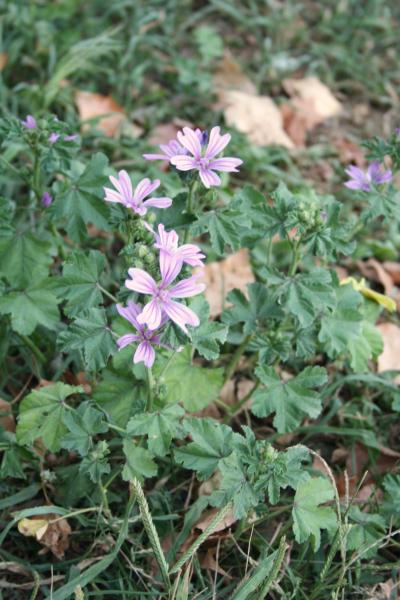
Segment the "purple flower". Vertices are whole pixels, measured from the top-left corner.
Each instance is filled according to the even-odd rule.
[[[180,272],[183,263],[189,264],[191,266],[203,266],[202,260],[205,256],[201,251],[199,247],[193,244],[183,244],[182,246],[178,246],[179,237],[175,230],[167,232],[163,224],[158,224],[158,234],[154,233],[156,242],[154,245],[160,252],[159,258],[161,267],[160,265],[161,272],[167,272],[167,267],[171,268],[171,265],[175,262],[178,268],[177,273]]]
[[[397,136],[399,136],[400,138],[400,128],[396,128],[395,132]]]
[[[137,268],[132,268],[128,270],[130,278],[125,281],[125,286],[133,291],[151,296],[153,297],[144,307],[142,312],[137,317],[138,322],[147,325],[150,330],[157,330],[161,325],[165,315],[177,324],[187,334],[186,325],[199,326],[199,317],[190,309],[172,298],[185,298],[194,296],[204,291],[206,285],[197,283],[197,276],[192,276],[179,282],[171,287],[171,283],[179,273],[182,267],[182,262],[172,257],[165,256],[162,260],[160,255],[160,269],[162,280],[158,283],[144,270]]]
[[[31,115],[27,115],[26,119],[21,121],[22,124],[28,129],[35,129],[37,128],[37,124],[35,118]]]
[[[366,172],[353,165],[349,166],[345,171],[350,178],[351,179],[343,184],[350,189],[357,190],[361,190],[367,192],[371,191],[373,185],[380,185],[391,181],[392,177],[392,172],[389,170],[385,171],[381,169],[379,162],[375,161],[368,166],[368,168]]]
[[[50,206],[52,204],[53,200],[52,196],[51,196],[47,191],[43,193],[41,201],[43,206],[46,207]]]
[[[141,311],[141,306],[132,301],[128,301],[127,306],[123,307],[121,304],[117,304],[116,307],[119,314],[133,325],[137,332],[136,334],[129,333],[118,338],[117,345],[121,349],[132,343],[139,343],[133,357],[133,363],[143,362],[147,368],[151,368],[155,359],[155,353],[154,346],[166,347],[160,341],[159,335],[154,331],[149,330],[146,326],[140,323],[137,318]],[[166,318],[160,324],[161,327],[166,322]]]
[[[168,208],[172,203],[172,199],[167,197],[156,198],[152,197],[147,200],[142,201],[160,186],[160,180],[156,180],[152,182],[147,178],[141,180],[133,192],[132,184],[129,176],[125,170],[121,170],[118,174],[118,178],[111,176],[109,178],[117,191],[109,188],[104,188],[105,194],[105,200],[109,202],[120,203],[131,209],[141,216],[147,214],[147,207]]]
[[[61,135],[54,132],[52,132],[48,138],[48,142],[51,144],[54,144],[59,138],[60,136]]]
[[[181,145],[174,139],[172,139],[166,144],[160,144],[159,147],[162,153],[154,154],[144,154],[143,157],[147,160],[166,160],[170,162],[173,157],[179,155],[187,155],[188,151],[185,147]],[[198,137],[201,143],[202,137],[202,133],[200,129],[196,129],[194,133]]]
[[[76,141],[78,139],[78,135],[77,134],[73,134],[71,135],[67,135],[63,137],[63,140],[67,142],[74,141]]]
[[[191,155],[179,155],[172,157],[170,161],[178,170],[187,171],[195,169],[199,171],[200,177],[205,187],[218,186],[221,182],[220,178],[214,171],[237,172],[237,167],[242,164],[242,160],[237,158],[229,157],[214,158],[221,153],[228,144],[231,138],[230,134],[220,135],[220,127],[213,127],[211,130],[208,143],[203,145],[194,131],[187,127],[184,127],[182,132],[178,132],[177,137],[180,144],[188,150]]]

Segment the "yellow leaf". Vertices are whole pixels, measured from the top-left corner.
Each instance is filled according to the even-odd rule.
[[[371,289],[366,286],[364,277],[358,282],[355,278],[351,277],[347,277],[341,281],[341,285],[351,284],[355,290],[360,292],[363,296],[372,300],[379,304],[385,308],[390,312],[394,312],[396,309],[396,302],[391,298],[383,294],[377,292]]]
[[[48,519],[38,519],[22,518],[18,523],[18,529],[21,534],[27,537],[36,537],[38,540],[42,537],[48,526]]]

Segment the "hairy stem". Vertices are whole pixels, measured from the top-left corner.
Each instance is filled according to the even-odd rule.
[[[154,392],[154,380],[151,368],[146,368],[147,384],[148,398],[146,410],[148,412],[152,412],[153,408]]]
[[[32,352],[37,359],[41,364],[45,364],[46,362],[46,358],[45,356],[32,340],[28,337],[26,335],[18,334],[20,338],[23,342],[25,346],[27,346]]]
[[[254,334],[248,334],[244,339],[240,345],[238,346],[226,368],[225,375],[224,384],[230,379],[234,372],[241,357],[245,351],[252,338]]]
[[[189,216],[193,214],[193,207],[194,193],[197,182],[195,179],[189,186],[186,208],[186,212]],[[189,226],[188,226],[185,231],[184,236],[184,240],[185,244],[188,240],[189,236]]]

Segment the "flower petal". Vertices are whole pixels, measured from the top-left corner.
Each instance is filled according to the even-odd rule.
[[[219,176],[215,173],[209,169],[205,169],[201,168],[199,171],[200,178],[206,188],[210,188],[212,186],[217,186],[221,184],[221,180]]]
[[[172,199],[168,197],[163,197],[157,198],[153,197],[146,200],[143,202],[143,206],[149,207],[166,208],[170,207],[172,204]]]
[[[136,364],[140,362],[144,362],[144,363],[147,368],[151,368],[154,362],[155,358],[155,352],[152,346],[149,342],[141,342],[138,346],[133,358],[133,362]]]
[[[169,290],[170,297],[183,298],[190,297],[194,296],[203,292],[206,287],[204,283],[197,283],[198,276],[193,276],[179,282]]]
[[[175,279],[182,269],[183,263],[179,258],[169,252],[163,251],[165,250],[160,250],[159,258],[159,262],[160,270],[162,278],[163,286],[167,286]]]
[[[131,200],[133,196],[133,192],[131,180],[128,174],[125,170],[122,170],[118,172],[120,186],[121,188],[123,197],[129,200]]]
[[[169,300],[165,302],[163,307],[166,313],[172,321],[173,321],[186,333],[188,333],[186,326],[188,324],[195,327],[199,325],[200,323],[198,316],[190,309],[182,304],[179,303],[172,300]]]
[[[170,157],[164,154],[142,154],[143,158],[150,161],[155,160],[165,160],[169,161],[170,159]]]
[[[116,342],[118,346],[119,350],[120,350],[128,345],[129,345],[138,341],[139,341],[140,337],[138,335],[132,334],[125,334],[117,339]]]
[[[196,161],[192,156],[177,155],[171,158],[170,161],[178,170],[185,171],[191,170],[197,168]]]
[[[105,193],[106,194],[104,199],[109,202],[120,203],[126,205],[124,206],[128,206],[128,205],[127,201],[123,198],[120,192],[113,190],[110,188],[103,188]]]
[[[116,304],[116,308],[119,314],[133,325],[136,329],[141,330],[144,328],[138,323],[137,318],[138,314],[142,311],[140,304],[136,304],[131,300],[129,300],[126,307],[120,304]]]
[[[156,283],[152,277],[148,273],[142,269],[136,268],[129,268],[128,273],[132,280],[127,279],[125,282],[125,286],[130,289],[139,293],[154,295],[157,291],[157,287]]]
[[[241,165],[244,162],[240,159],[232,157],[224,157],[212,160],[209,164],[209,168],[215,170],[229,172],[237,172],[237,167]]]
[[[231,136],[230,134],[226,134],[222,136],[220,134],[220,127],[213,127],[210,133],[209,142],[205,154],[206,158],[212,158],[221,152],[228,144],[230,142]]]
[[[203,266],[202,259],[206,258],[199,247],[193,244],[185,244],[177,249],[177,256],[184,262],[192,266]]]
[[[156,189],[160,186],[160,180],[157,179],[152,182],[147,178],[143,178],[138,184],[135,189],[133,197],[136,203],[141,203],[144,198],[150,194]]]
[[[147,304],[145,306],[143,310],[138,317],[138,321],[142,324],[146,324],[150,330],[154,330],[160,327],[161,322],[162,318],[162,313],[160,305],[161,304],[158,299],[153,299]]]
[[[198,136],[194,131],[187,127],[183,127],[183,134],[180,130],[177,134],[177,137],[180,144],[188,150],[196,159],[200,158],[201,154],[201,150],[202,150],[200,141]]]

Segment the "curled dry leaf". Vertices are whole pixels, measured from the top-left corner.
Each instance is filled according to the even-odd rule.
[[[393,280],[391,276],[381,263],[379,263],[375,258],[371,258],[366,261],[357,261],[357,266],[362,275],[368,279],[372,279],[380,283],[383,287],[386,295],[390,295],[393,289]]]
[[[21,534],[27,537],[35,537],[37,541],[45,547],[40,553],[50,550],[56,557],[62,559],[69,546],[69,536],[71,533],[71,528],[67,520],[63,518],[59,518],[58,515],[49,513],[36,518],[23,518],[18,523],[18,529]]]
[[[4,52],[1,52],[0,55],[0,71],[2,71],[4,69],[8,62],[8,54]]]
[[[377,369],[379,373],[384,371],[397,369],[400,370],[400,327],[392,323],[381,323],[377,327],[381,334],[383,341],[383,346],[384,346],[382,354],[378,357],[377,364]],[[400,375],[397,375],[394,380],[397,384],[400,384]]]
[[[95,127],[102,131],[106,136],[115,137],[123,131],[128,135],[136,137],[142,133],[141,128],[128,122],[123,108],[110,96],[104,96],[100,94],[81,90],[77,90],[75,94],[75,100],[81,121],[85,121],[96,118],[100,118]],[[82,128],[84,130],[90,129],[90,125],[85,123]]]
[[[391,276],[393,283],[397,285],[400,284],[400,263],[393,262],[389,261],[387,261],[383,263],[383,267],[387,273]]]
[[[257,94],[256,86],[254,84],[243,72],[239,64],[230,56],[226,54],[221,61],[216,72],[215,73],[213,79],[214,89],[216,89],[219,95],[224,90],[236,90],[255,95]]]
[[[218,573],[219,574],[224,576],[225,578],[232,579],[232,578],[219,564],[216,557],[217,555],[217,548],[209,548],[206,553],[200,560],[200,564],[203,569],[209,569]]]
[[[0,397],[0,426],[4,428],[7,432],[15,432],[15,420],[12,411],[10,403]]]
[[[246,293],[247,284],[254,282],[254,277],[249,260],[249,254],[247,249],[243,249],[223,260],[210,263],[203,268],[196,269],[195,273],[201,275],[202,279],[206,284],[206,298],[210,306],[210,313],[211,317],[218,316],[227,307],[226,298],[227,293],[236,288]]]

